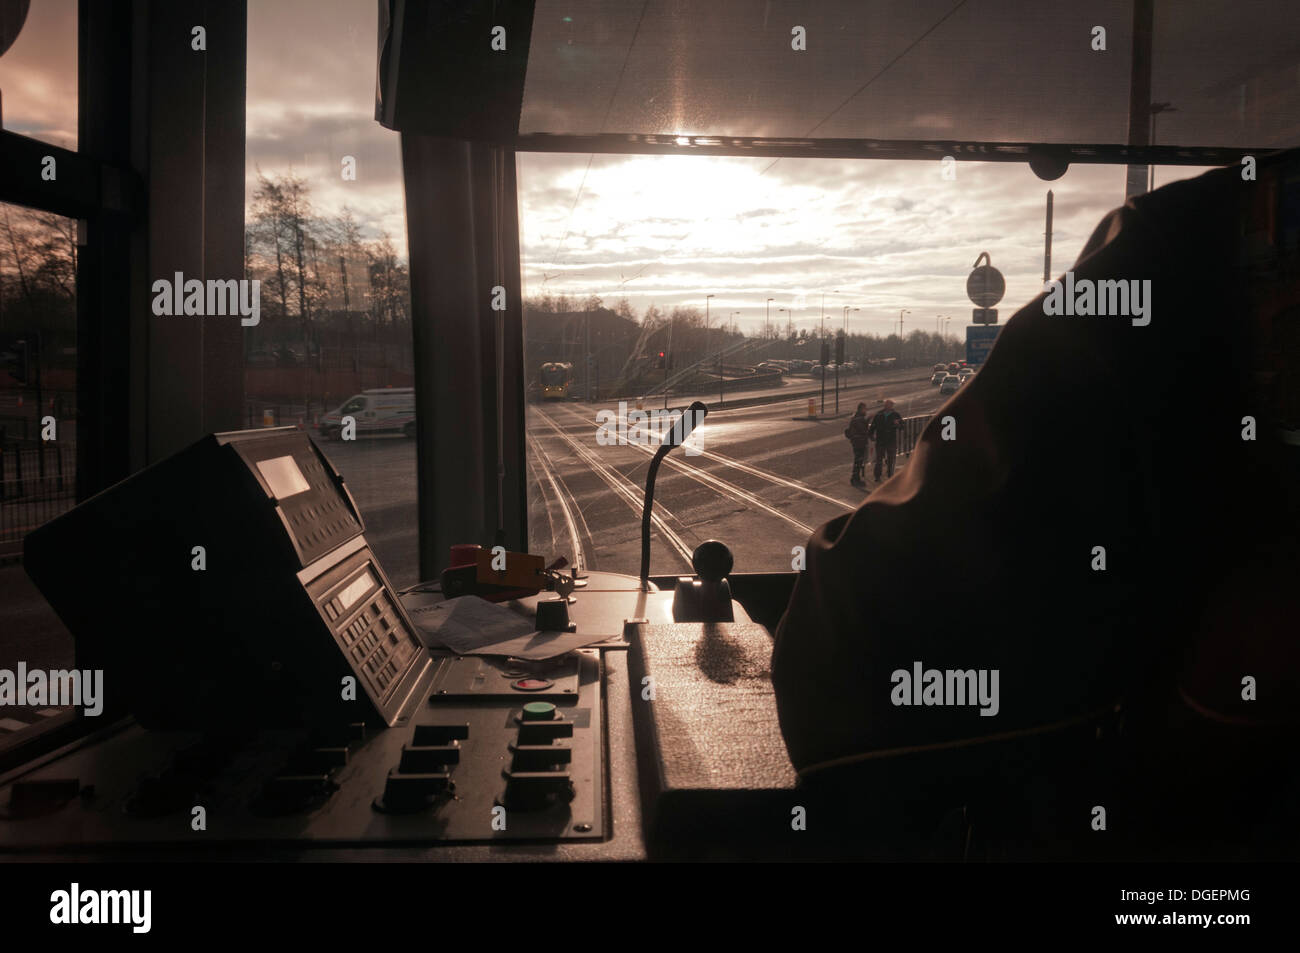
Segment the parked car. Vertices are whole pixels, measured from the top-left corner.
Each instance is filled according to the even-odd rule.
[[[372,389],[351,397],[337,408],[320,419],[318,430],[323,438],[332,439],[340,436],[344,416],[353,417],[357,435],[383,433],[400,432],[409,438],[415,438],[415,402],[414,387]]]
[[[959,388],[961,384],[959,377],[955,374],[947,374],[943,379],[940,385],[940,394],[948,394],[955,393]]]

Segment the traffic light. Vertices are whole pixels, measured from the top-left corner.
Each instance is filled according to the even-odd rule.
[[[666,369],[666,361],[665,352],[661,350],[658,353],[654,367],[657,369]]]

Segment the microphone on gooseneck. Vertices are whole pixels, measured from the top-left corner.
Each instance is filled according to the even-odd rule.
[[[650,533],[655,481],[662,460],[672,448],[685,442],[695,427],[704,420],[708,412],[707,406],[702,401],[694,401],[664,437],[661,445],[654,455],[648,468],[642,518],[641,559],[640,581],[643,589],[648,587],[650,552]]]

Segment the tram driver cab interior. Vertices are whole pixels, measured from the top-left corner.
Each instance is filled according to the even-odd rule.
[[[89,411],[81,425],[86,465],[76,505],[24,535],[22,568],[74,638],[77,668],[105,673],[105,712],[0,765],[0,852],[124,859],[144,845],[160,857],[197,851],[184,819],[198,789],[223,822],[218,838],[230,858],[308,859],[320,848],[349,859],[496,860],[1146,858],[1194,851],[1184,841],[1094,837],[1086,816],[1101,786],[1117,806],[1140,797],[1128,772],[1142,749],[1126,727],[1127,698],[1068,722],[887,751],[802,774],[791,760],[773,676],[773,638],[806,568],[795,548],[791,570],[747,570],[738,534],[683,544],[665,514],[687,503],[658,485],[660,471],[709,475],[726,455],[687,456],[691,434],[759,402],[740,379],[761,361],[714,345],[696,371],[717,393],[679,383],[682,368],[647,365],[645,393],[629,394],[619,423],[661,399],[677,416],[627,474],[602,462],[596,444],[569,435],[605,379],[631,363],[575,324],[543,361],[525,355],[517,156],[523,153],[894,160],[1016,163],[1036,185],[1085,164],[1143,181],[1149,165],[1223,166],[1299,144],[1297,129],[1269,117],[1300,114],[1300,95],[1260,76],[1228,91],[1208,92],[1170,145],[1151,141],[1152,42],[1176,59],[1186,37],[1171,26],[1203,16],[1207,29],[1240,29],[1205,3],[1109,3],[1110,60],[1088,46],[1096,15],[1056,1],[1036,28],[1013,2],[934,9],[891,2],[883,19],[852,0],[803,9],[733,0],[705,5],[525,2],[505,4],[378,2],[374,120],[399,137],[409,260],[414,386],[354,385],[269,427],[247,417],[238,383],[217,374],[185,403],[183,374],[163,373],[128,454],[113,450],[107,412]],[[244,179],[242,125],[237,150],[212,142],[207,172],[161,164],[122,178],[151,199],[128,210],[93,210],[86,263],[101,300],[122,300],[103,320],[126,320],[134,283],[160,272],[178,225],[167,202],[206,175]],[[357,453],[398,454],[415,444],[419,572],[400,583],[378,554],[405,518],[360,507],[343,472]],[[561,529],[542,550],[535,530],[573,498],[552,457],[563,452],[624,516],[601,542],[633,555],[611,572],[580,562]],[[129,44],[85,67],[159,85],[177,65]],[[84,120],[83,143],[115,168],[130,160],[110,133],[133,117],[111,109]],[[840,379],[821,373],[758,369],[763,386],[802,389],[792,419]],[[126,2],[82,5],[84,42],[111,47]],[[241,53],[228,79],[213,56],[209,116],[231,106],[245,69]],[[214,213],[202,238],[237,263],[243,227]],[[927,606],[923,579],[915,579],[916,612],[959,625],[961,606]],[[898,371],[892,354],[854,368],[853,388]],[[189,4],[152,5],[155,30],[188,24]],[[960,364],[916,360],[916,390]],[[83,372],[81,404],[117,385]],[[159,104],[154,138],[185,122]],[[129,369],[143,380],[167,357],[160,349]],[[1182,67],[1155,75],[1158,84],[1193,83]],[[973,44],[994,45],[985,59],[949,58]],[[222,12],[243,36],[245,3]],[[1245,849],[1263,855],[1295,845],[1253,841]],[[191,339],[157,338],[154,346],[185,352]],[[238,336],[212,344],[239,363]],[[789,508],[742,487],[753,507]],[[963,370],[958,400],[982,385]],[[575,542],[583,542],[579,512],[568,512]],[[181,425],[160,416],[171,398]],[[548,495],[530,501],[530,479]]]

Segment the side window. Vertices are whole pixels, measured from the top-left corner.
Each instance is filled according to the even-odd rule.
[[[398,588],[418,582],[416,442],[400,435],[383,435],[391,410],[378,408],[381,389],[415,386],[399,134],[374,122],[375,4],[344,2],[322,18],[317,0],[247,0],[246,208],[247,278],[262,281],[261,323],[242,330],[246,340],[245,395],[254,427],[271,408],[271,423],[295,424],[310,435],[342,476],[364,517],[388,528],[369,540],[383,568]],[[333,439],[337,422],[325,418],[335,412],[356,418],[358,439]],[[296,103],[304,96],[321,111],[322,125],[299,120]]]
[[[31,670],[69,668],[75,661],[73,638],[32,583],[21,563],[7,558],[21,553],[25,534],[75,506],[78,428],[77,378],[76,221],[47,212],[0,203],[0,594],[0,667],[11,669],[23,663]],[[0,750],[63,709],[42,704],[12,704],[12,700],[0,708]]]

